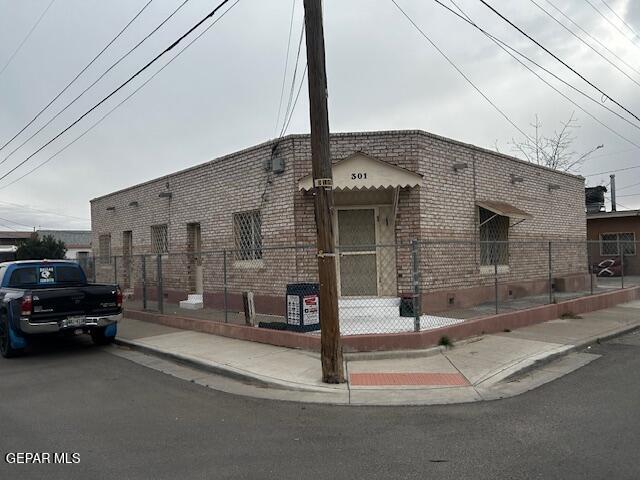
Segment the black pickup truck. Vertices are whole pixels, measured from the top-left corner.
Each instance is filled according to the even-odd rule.
[[[0,354],[4,357],[14,356],[26,347],[31,337],[37,335],[61,333],[89,333],[96,344],[106,344],[112,342],[117,332],[117,323],[122,317],[122,293],[117,285],[97,284],[88,284],[83,270],[76,262],[62,260],[36,260],[0,263]]]

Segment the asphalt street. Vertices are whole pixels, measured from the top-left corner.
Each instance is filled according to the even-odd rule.
[[[574,373],[517,397],[491,402],[433,407],[338,407],[259,400],[218,392],[144,367],[94,347],[81,339],[61,340],[52,345],[39,346],[28,356],[10,360],[0,359],[0,478],[47,479],[216,479],[220,478],[337,479],[426,479],[639,479],[640,471],[640,334],[635,333],[590,349],[602,357]],[[7,455],[18,452],[78,452],[81,462],[68,464],[7,464]]]

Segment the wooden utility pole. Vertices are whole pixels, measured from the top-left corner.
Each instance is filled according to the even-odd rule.
[[[329,126],[327,100],[327,87],[322,12],[322,0],[304,0],[309,93],[313,184],[315,193],[315,216],[317,232],[318,266],[320,289],[320,300],[321,355],[323,383],[344,383],[342,352],[339,326],[335,246],[332,217],[334,211],[333,186],[329,139]]]

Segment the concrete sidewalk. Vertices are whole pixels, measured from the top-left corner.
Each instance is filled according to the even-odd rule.
[[[341,404],[395,405],[458,403],[493,399],[516,395],[566,374],[594,360],[598,356],[578,351],[592,343],[640,327],[640,300],[583,315],[578,318],[559,319],[508,332],[469,339],[447,349],[440,347],[425,350],[352,354],[345,354],[345,372],[349,382],[341,385],[322,384],[320,360],[317,353],[280,347],[173,328],[130,319],[124,319],[119,328],[119,344],[133,349],[115,348],[111,352],[131,360],[213,388],[256,397]],[[179,360],[179,366],[170,360]]]

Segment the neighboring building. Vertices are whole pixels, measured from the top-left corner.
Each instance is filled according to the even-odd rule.
[[[65,245],[67,250],[65,258],[70,259],[86,259],[91,253],[91,231],[83,230],[38,230],[37,233],[41,238],[48,235],[52,236],[57,240],[61,240]]]
[[[587,214],[587,239],[594,242],[590,250],[590,262],[595,266],[602,264],[602,267],[607,269],[603,274],[619,275],[622,268],[625,275],[640,275],[640,259],[638,249],[640,237],[640,210],[628,210],[624,211],[599,211]]]
[[[560,288],[584,288],[588,279],[585,237],[584,178],[535,165],[506,155],[421,131],[331,134],[336,213],[334,229],[344,254],[338,258],[340,296],[399,296],[412,292],[410,241],[432,242],[454,239],[476,242],[422,245],[420,258],[422,302],[426,310],[438,311],[492,299],[495,263],[500,274],[500,295],[506,298],[547,292],[548,240],[582,241],[582,249],[570,244],[554,252],[553,274]],[[203,292],[205,306],[221,307],[222,272],[226,267],[231,306],[241,310],[241,291],[253,290],[258,312],[281,314],[284,308],[284,294],[287,283],[317,280],[315,251],[300,249],[285,252],[269,249],[277,245],[315,245],[314,198],[312,185],[310,140],[308,135],[290,135],[280,140],[267,142],[169,175],[91,200],[94,255],[100,256],[98,274],[106,280],[117,277],[124,287],[139,289],[140,266],[131,266],[139,254],[163,254],[164,288],[169,301],[184,300],[188,293]],[[153,285],[155,260],[146,259],[147,286]],[[223,265],[223,255],[198,255],[202,251],[216,251],[234,249]],[[539,242],[524,244],[480,244],[478,242],[532,240]],[[353,244],[383,244],[389,247],[359,248],[355,255]],[[114,268],[112,257],[125,256]],[[182,252],[180,259],[167,252]],[[156,290],[147,289],[151,299]]]
[[[70,259],[87,259],[91,253],[91,231],[81,230],[37,230],[36,233],[41,237],[48,235],[52,235],[56,240],[61,240],[65,243],[67,250],[65,258]],[[10,261],[15,260],[15,253],[17,249],[18,242],[29,238],[35,233],[31,231],[6,231],[0,233],[0,261]]]
[[[11,261],[15,260],[15,254],[17,250],[17,245],[20,240],[28,239],[34,233],[32,232],[4,231],[0,233],[0,262]]]

